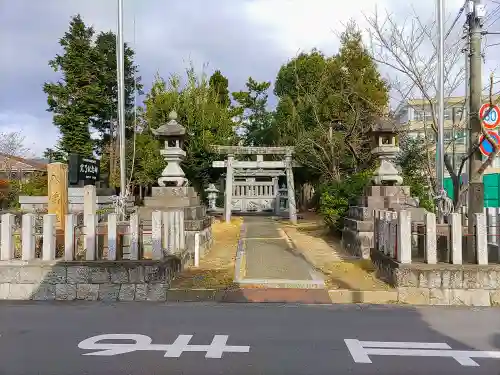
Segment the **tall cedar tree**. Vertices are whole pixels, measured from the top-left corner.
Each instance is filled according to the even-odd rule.
[[[44,84],[44,91],[48,96],[49,111],[54,113],[53,123],[60,129],[61,137],[57,150],[46,150],[55,160],[70,153],[77,153],[90,157],[94,152],[104,157],[103,170],[108,171],[112,169],[110,163],[117,164],[118,160],[114,150],[116,145],[117,101],[116,35],[111,32],[102,32],[95,37],[94,29],[85,25],[80,15],[72,17],[69,30],[59,42],[65,52],[49,62],[56,72],[61,72],[63,77],[60,82]],[[134,51],[125,44],[125,104],[128,137],[132,132],[131,124],[134,108],[134,90],[137,89],[139,95],[143,92],[140,77],[136,76],[138,69],[133,61]],[[92,128],[98,133],[100,139],[92,140],[89,133]]]
[[[97,63],[96,52],[92,46],[92,39],[95,33],[93,27],[87,27],[79,15],[72,17],[69,30],[59,41],[64,53],[57,56],[48,63],[55,71],[62,73],[62,79],[55,83],[45,83],[43,89],[47,95],[48,111],[53,113],[53,123],[59,129],[61,136],[57,149],[66,154],[73,152],[89,157],[93,154],[93,143],[90,136],[89,125],[92,118],[100,107],[99,99],[101,92],[98,73],[100,68]]]
[[[209,87],[214,90],[218,99],[218,103],[227,108],[231,104],[229,94],[228,83],[228,79],[222,74],[220,70],[216,70],[212,75],[209,80]]]

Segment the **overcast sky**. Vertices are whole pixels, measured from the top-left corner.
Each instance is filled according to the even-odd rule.
[[[219,68],[228,79],[233,91],[241,89],[249,75],[258,80],[273,81],[280,66],[300,51],[317,47],[327,53],[334,53],[339,46],[336,34],[351,17],[365,28],[364,15],[373,13],[376,5],[379,10],[395,12],[402,20],[409,14],[411,4],[400,0],[357,0],[353,1],[321,0],[125,0],[125,38],[137,52],[136,60],[147,91],[156,72],[165,77],[172,73],[181,73],[191,60],[200,71],[204,63],[209,63],[207,73]],[[52,125],[50,113],[46,112],[46,97],[42,90],[43,83],[58,78],[46,63],[60,51],[58,40],[66,31],[71,16],[80,13],[87,24],[91,24],[98,30],[116,30],[117,0],[0,0],[0,131],[21,130],[26,138],[26,145],[39,156],[45,148],[53,146],[57,139],[57,129]],[[415,10],[429,18],[434,12],[435,0],[414,1]],[[454,15],[461,5],[462,0],[447,0],[447,12]],[[488,7],[493,11],[497,5],[489,0]],[[134,39],[134,16],[136,25]]]

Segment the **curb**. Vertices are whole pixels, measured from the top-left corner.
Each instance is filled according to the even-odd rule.
[[[240,231],[240,235],[238,241],[236,253],[235,266],[234,273],[234,277],[233,282],[237,283],[243,280],[246,274],[246,261],[245,242],[244,240],[246,232],[246,228],[244,223],[242,223]]]

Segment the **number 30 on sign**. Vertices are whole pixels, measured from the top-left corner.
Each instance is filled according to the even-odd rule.
[[[479,113],[480,118],[481,118],[485,128],[490,129],[495,129],[500,123],[500,109],[499,107],[495,105],[489,110],[490,108],[490,103],[486,103],[481,106]]]

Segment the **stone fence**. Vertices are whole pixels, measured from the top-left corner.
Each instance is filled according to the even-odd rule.
[[[380,210],[375,210],[374,241],[375,250],[383,253],[403,264],[408,264],[414,261],[422,261],[427,264],[438,264],[438,243],[440,251],[440,260],[454,264],[462,264],[465,242],[472,240],[476,256],[474,263],[481,265],[488,265],[489,258],[499,260],[495,254],[489,254],[486,215],[483,213],[475,214],[475,231],[471,234],[467,234],[467,228],[463,227],[461,214],[455,213],[448,216],[448,224],[437,224],[435,213],[426,213],[423,224],[412,225],[410,212],[403,210],[399,212]],[[438,237],[445,237],[441,242]]]
[[[149,228],[140,222],[138,214],[132,214],[129,221],[119,222],[115,213],[108,214],[106,223],[98,223],[97,216],[90,214],[83,218],[83,225],[77,222],[77,215],[69,214],[65,216],[64,225],[64,230],[56,229],[56,214],[37,215],[29,213],[21,216],[20,223],[16,222],[16,216],[11,213],[1,214],[0,235],[0,261],[6,261],[17,259],[28,261],[39,258],[46,261],[61,259],[66,261],[81,260],[108,260],[112,261],[121,259],[136,260],[146,259],[159,260],[168,255],[182,255],[186,249],[186,232],[184,226],[184,210],[162,212],[154,210]],[[196,256],[197,247],[195,245],[191,258]]]
[[[172,279],[187,263],[197,262],[211,243],[211,226],[202,231],[190,231],[185,226],[185,209],[170,211],[152,211],[151,221],[140,221],[138,213],[132,214],[129,221],[120,222],[115,213],[109,213],[106,223],[97,223],[97,215],[88,215],[79,221],[76,214],[68,214],[64,219],[64,230],[56,228],[56,215],[51,214],[39,215],[29,213],[20,216],[9,213],[1,215],[0,234],[0,299],[23,300],[52,300],[165,301]],[[205,238],[207,230],[209,239]],[[194,247],[189,243],[194,241]]]
[[[498,247],[488,244],[487,222],[485,213],[475,214],[473,219],[475,224],[473,233],[468,233],[468,228],[463,226],[461,214],[456,213],[449,215],[447,224],[438,224],[434,213],[425,214],[423,223],[412,223],[410,212],[405,210],[397,212],[381,210],[374,210],[374,245],[369,255],[375,267],[377,277],[387,282],[398,290],[399,301],[405,303],[420,304],[485,306],[500,305],[500,269]]]

